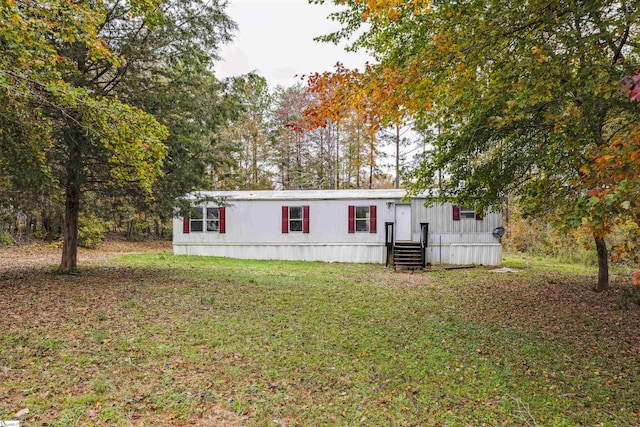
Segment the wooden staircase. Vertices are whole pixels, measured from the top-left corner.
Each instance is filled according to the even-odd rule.
[[[396,241],[393,247],[393,269],[409,269],[414,270],[423,268],[423,263],[421,246],[421,242],[405,241]]]
[[[420,269],[424,269],[426,265],[426,250],[428,243],[428,235],[429,223],[420,223],[420,241],[418,242],[401,240],[397,241],[394,238],[394,222],[385,222],[385,239],[386,257],[385,266],[388,267],[391,263],[394,269],[408,269],[413,270]]]

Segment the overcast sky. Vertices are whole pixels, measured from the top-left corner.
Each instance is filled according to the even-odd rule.
[[[216,75],[221,78],[255,71],[266,78],[271,88],[277,85],[290,86],[301,80],[297,76],[314,72],[331,71],[336,62],[341,61],[349,68],[362,67],[368,58],[366,54],[347,52],[341,47],[326,43],[315,42],[313,38],[339,29],[339,25],[326,17],[337,8],[327,3],[320,5],[310,4],[305,0],[231,0],[227,11],[229,15],[239,26],[234,41],[222,49],[223,60],[215,66]]]

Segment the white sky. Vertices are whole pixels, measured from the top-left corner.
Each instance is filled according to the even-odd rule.
[[[356,53],[346,52],[343,47],[314,41],[314,37],[327,34],[340,28],[339,24],[328,19],[328,15],[338,8],[329,2],[320,5],[310,4],[305,0],[230,0],[227,13],[238,25],[238,30],[232,43],[223,47],[221,54],[223,60],[215,65],[216,75],[220,78],[243,74],[253,71],[265,77],[272,88],[277,85],[292,86],[298,82],[307,83],[294,76],[333,70],[333,66],[339,61],[349,68],[361,68],[369,58],[365,53],[360,52]]]

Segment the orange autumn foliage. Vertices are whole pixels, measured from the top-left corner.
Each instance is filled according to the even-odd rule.
[[[357,69],[350,70],[340,63],[336,63],[334,72],[315,73],[307,76],[307,91],[312,94],[315,101],[304,110],[302,122],[298,126],[302,128],[309,129],[326,126],[327,121],[338,122],[341,118],[353,113],[361,119],[372,133],[388,125],[400,125],[407,121],[412,104],[411,100],[398,97],[397,93],[409,92],[406,87],[412,82],[397,69],[367,64],[363,73]]]

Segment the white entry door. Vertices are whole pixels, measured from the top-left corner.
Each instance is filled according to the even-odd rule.
[[[395,240],[406,240],[410,241],[412,239],[411,226],[411,205],[407,204],[396,204],[395,207]]]

